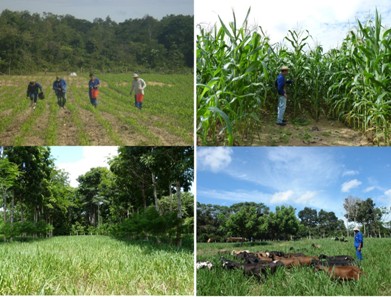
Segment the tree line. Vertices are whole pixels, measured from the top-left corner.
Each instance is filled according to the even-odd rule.
[[[229,236],[240,237],[244,237],[248,240],[288,240],[304,238],[341,237],[348,236],[353,233],[352,226],[346,227],[343,220],[339,219],[334,212],[329,212],[322,209],[318,211],[314,209],[307,207],[299,211],[296,216],[296,209],[291,206],[277,206],[274,212],[269,209],[265,204],[261,203],[247,202],[234,204],[230,206],[225,206],[209,204],[204,204],[197,202],[197,242],[204,242],[208,240],[219,242],[224,242]],[[391,236],[391,230],[386,228],[381,222],[381,215],[380,208],[376,208],[371,198],[366,201],[371,201],[372,208],[368,206],[368,202],[359,200],[362,212],[360,216],[352,217],[350,215],[348,221],[363,224],[364,236]],[[372,220],[371,213],[377,213],[376,224]]]
[[[194,220],[194,199],[189,191],[193,180],[193,147],[119,147],[119,155],[109,161],[110,168],[97,167],[78,177],[79,186],[75,188],[70,185],[68,173],[56,167],[49,147],[3,147],[0,160],[0,188],[2,201],[0,231],[5,240],[20,238],[59,235],[76,235],[99,234],[110,235],[125,239],[143,239],[148,238],[180,245],[184,237],[192,237]]]
[[[117,23],[108,16],[105,20],[97,18],[92,22],[82,19],[78,19],[71,15],[57,15],[50,13],[37,14],[26,11],[16,11],[4,10],[0,15],[0,73],[15,74],[21,74],[39,71],[90,71],[121,72],[131,70],[142,70],[177,71],[193,67],[194,17],[183,15],[168,15],[160,20],[147,15],[140,19],[130,19]]]

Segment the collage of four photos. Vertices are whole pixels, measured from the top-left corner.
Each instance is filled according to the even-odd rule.
[[[272,2],[249,0],[145,0],[141,2],[130,0],[0,0],[0,295],[238,296],[391,296],[391,259],[386,256],[391,247],[391,3],[385,0],[357,0],[320,2],[305,0]]]

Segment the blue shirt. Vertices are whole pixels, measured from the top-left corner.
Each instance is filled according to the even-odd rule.
[[[281,74],[279,74],[277,78],[277,86],[278,94],[282,96],[286,95],[285,94],[284,88],[285,86],[286,81],[284,76]]]
[[[360,244],[361,243],[363,247],[363,237],[361,232],[357,232],[354,237],[354,244],[355,248],[358,248]]]
[[[39,90],[42,92],[42,86],[38,83],[36,81],[36,83],[32,85],[30,84],[28,84],[27,92],[27,96],[29,96],[31,94],[38,94]]]
[[[61,92],[65,93],[66,91],[66,86],[67,88],[65,80],[61,79],[58,81],[54,81],[53,86],[53,90],[55,90],[55,92]]]
[[[90,79],[89,84],[89,89],[96,88],[97,88],[100,83],[100,82],[98,78],[93,79],[95,80]]]

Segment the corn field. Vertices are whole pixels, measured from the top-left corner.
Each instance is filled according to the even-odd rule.
[[[250,29],[247,20],[250,13],[250,8],[242,25],[238,27],[234,11],[233,20],[227,25],[220,19],[220,27],[215,26],[211,31],[201,27],[197,36],[197,131],[199,145],[233,145],[240,144],[262,129],[262,117],[275,113],[277,104],[277,93],[274,83],[282,64],[290,67],[289,77],[295,82],[287,88],[289,99],[289,112],[294,119],[308,114],[315,120],[325,117],[338,119],[351,128],[359,130],[372,138],[376,145],[390,145],[391,111],[391,29],[386,30],[381,23],[381,17],[377,11],[373,19],[364,24],[357,20],[357,26],[347,34],[340,47],[325,52],[320,44],[311,48],[309,42],[312,38],[308,30],[299,32],[289,30],[284,43],[271,44],[270,39],[263,31],[261,27]]]

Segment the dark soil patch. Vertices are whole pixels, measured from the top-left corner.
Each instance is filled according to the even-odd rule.
[[[56,145],[78,145],[78,141],[77,137],[78,133],[78,130],[76,126],[72,121],[72,117],[71,112],[65,106],[65,109],[60,109],[57,114],[57,140],[58,144]]]
[[[95,117],[93,113],[87,110],[80,108],[79,110],[79,114],[80,118],[83,123],[83,127],[86,134],[87,134],[90,145],[112,145],[114,141],[112,140],[108,137],[106,129],[100,124],[98,122]]]

